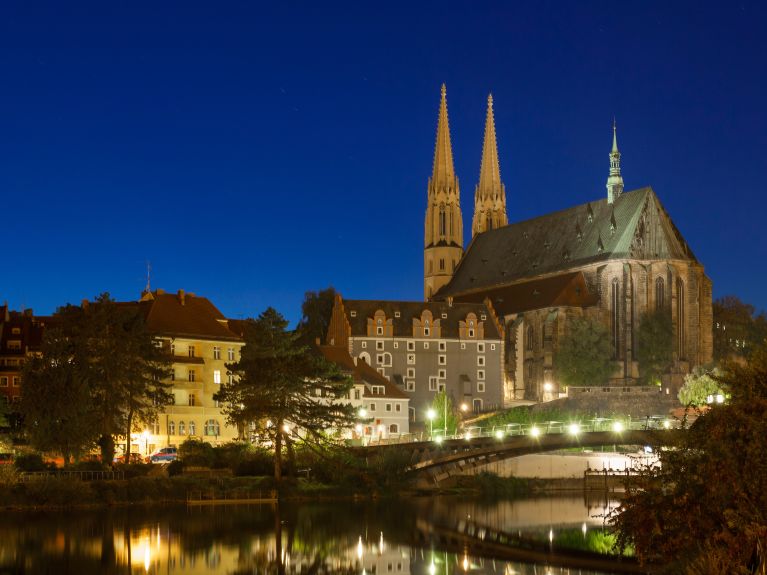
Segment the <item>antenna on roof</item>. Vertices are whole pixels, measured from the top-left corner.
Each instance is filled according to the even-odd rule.
[[[151,286],[150,282],[151,274],[151,264],[149,260],[146,261],[147,271],[146,277],[147,279],[146,286],[144,292],[145,293],[151,293]]]

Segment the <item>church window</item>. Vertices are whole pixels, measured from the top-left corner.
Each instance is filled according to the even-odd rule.
[[[431,259],[429,259],[428,262],[428,269],[429,273],[432,273],[433,269],[433,263]]]
[[[528,325],[527,330],[527,350],[531,352],[534,348],[534,329],[532,325]]]
[[[439,233],[440,237],[444,237],[446,234],[446,215],[444,206],[440,206],[439,217]]]
[[[445,269],[445,259],[443,258],[441,258],[439,262],[439,265],[440,271],[444,271]]]
[[[454,228],[454,216],[452,208],[450,211],[450,233],[451,237],[455,235]]]
[[[611,289],[611,329],[613,353],[614,358],[619,358],[619,312],[618,308],[619,304],[619,298],[618,281],[617,278],[612,280]]]
[[[662,277],[657,277],[655,284],[655,291],[656,309],[662,309],[664,306],[664,282]]]
[[[493,227],[492,219],[490,215],[488,215],[486,223],[486,228],[487,230],[491,230]]]
[[[685,359],[685,306],[684,283],[682,279],[677,279],[677,309],[678,343],[678,354],[680,359]]]
[[[456,266],[456,261],[454,260],[452,260],[452,271],[455,272]]]

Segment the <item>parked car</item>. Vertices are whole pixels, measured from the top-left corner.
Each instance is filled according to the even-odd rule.
[[[139,453],[131,452],[130,454],[129,461],[132,464],[139,463],[144,463],[144,459]],[[116,463],[122,464],[126,462],[126,455],[122,454],[114,457],[113,462]]]
[[[177,459],[177,447],[166,447],[162,448],[149,456],[149,461],[153,463],[169,462]]]
[[[14,457],[12,453],[0,453],[0,465],[10,465],[14,463]]]

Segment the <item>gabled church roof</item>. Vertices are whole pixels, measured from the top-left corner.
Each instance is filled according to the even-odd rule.
[[[621,194],[612,204],[605,198],[482,233],[474,237],[450,282],[435,295],[435,299],[486,290],[545,275],[575,270],[584,265],[602,261],[627,258],[649,260],[668,259],[697,260],[676,228],[652,189],[646,187]]]

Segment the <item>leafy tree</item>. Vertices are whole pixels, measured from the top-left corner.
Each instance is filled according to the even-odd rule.
[[[724,392],[724,387],[718,379],[722,373],[717,369],[708,369],[700,367],[696,367],[692,373],[686,375],[684,379],[685,382],[678,394],[678,398],[683,405],[701,406],[708,403],[708,398]]]
[[[743,302],[735,296],[730,295],[720,298],[713,302],[713,348],[715,361],[722,361],[732,356],[741,357],[746,357],[767,338],[767,316],[764,311],[757,314],[754,306]]]
[[[697,419],[688,430],[674,439],[669,449],[656,449],[661,465],[645,469],[635,483],[630,484],[618,515],[612,521],[619,530],[619,545],[634,545],[637,556],[643,564],[656,563],[670,573],[764,573],[767,568],[767,489],[767,463],[764,454],[767,449],[767,345],[754,350],[749,365],[727,364],[720,379],[732,392],[730,403],[715,406],[705,415]]]
[[[324,343],[329,326],[336,295],[336,290],[330,286],[317,292],[311,291],[306,292],[302,306],[302,318],[298,325],[298,330],[301,343],[310,347],[315,345],[317,339]]]
[[[430,425],[435,432],[446,431],[449,436],[457,433],[460,421],[460,415],[452,401],[452,397],[447,395],[446,391],[440,391],[435,396],[432,402],[431,407],[434,413],[434,418]]]
[[[568,333],[560,341],[554,360],[555,375],[559,381],[569,386],[605,385],[616,368],[612,358],[613,354],[608,331],[600,322],[583,318],[578,318],[570,322]]]
[[[647,312],[642,314],[637,332],[637,349],[636,354],[639,365],[641,378],[648,384],[655,384],[659,382],[661,375],[665,373],[671,365],[673,357],[673,328],[670,314],[668,308],[663,308]]]
[[[355,422],[355,411],[346,400],[352,385],[351,380],[341,374],[337,367],[299,343],[299,333],[287,331],[288,322],[273,308],[268,308],[256,320],[250,319],[245,321],[244,338],[245,342],[239,362],[226,365],[234,375],[233,382],[223,384],[214,398],[221,402],[228,421],[242,429],[252,422],[263,441],[274,447],[274,476],[277,481],[281,481],[283,466],[283,444],[291,454],[293,440],[300,437],[305,441],[321,442],[326,429],[349,426]]]

